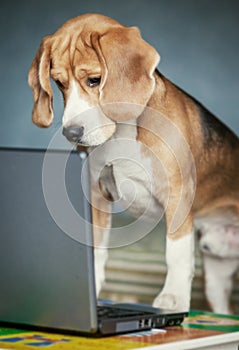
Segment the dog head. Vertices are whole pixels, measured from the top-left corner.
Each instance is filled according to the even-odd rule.
[[[33,115],[33,122],[40,127],[49,127],[53,120],[53,96],[50,78],[53,79],[62,93],[64,101],[64,112],[62,121],[63,127],[63,133],[69,141],[89,146],[101,144],[112,136],[116,128],[116,123],[136,118],[141,114],[153,92],[155,84],[153,73],[159,61],[159,56],[155,49],[142,39],[138,29],[134,27],[128,28],[109,18],[101,15],[87,14],[73,19],[67,22],[53,34],[44,38],[29,71],[29,84],[33,91],[34,102]]]

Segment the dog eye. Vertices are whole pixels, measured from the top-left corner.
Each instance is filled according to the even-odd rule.
[[[92,87],[96,87],[96,86],[100,85],[101,79],[101,77],[89,77],[87,80],[87,85],[92,88]]]

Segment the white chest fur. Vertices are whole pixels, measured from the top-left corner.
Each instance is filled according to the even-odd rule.
[[[92,175],[95,181],[99,179],[103,192],[108,193],[111,198],[119,203],[123,208],[129,210],[134,216],[140,216],[144,214],[146,218],[154,218],[162,215],[162,208],[156,200],[154,196],[155,183],[152,169],[151,158],[143,155],[141,143],[136,141],[137,132],[136,125],[130,123],[125,124],[118,124],[116,132],[112,138],[102,145],[92,150],[90,157]]]

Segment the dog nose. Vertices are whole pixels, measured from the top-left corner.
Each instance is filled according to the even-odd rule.
[[[62,133],[68,140],[68,141],[72,142],[76,142],[80,141],[81,138],[84,132],[84,127],[74,126],[71,126],[67,127],[63,127]]]

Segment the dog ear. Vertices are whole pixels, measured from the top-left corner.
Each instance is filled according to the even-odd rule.
[[[34,105],[32,113],[32,119],[34,123],[38,126],[43,127],[48,127],[52,123],[53,117],[53,95],[51,86],[50,81],[50,56],[51,48],[48,36],[42,42],[37,53],[35,58],[32,63],[28,76],[28,82],[33,91]]]
[[[100,90],[100,104],[103,112],[113,120],[117,118],[121,114],[121,120],[129,120],[137,117],[141,114],[152,94],[155,84],[153,74],[160,58],[156,50],[141,38],[139,30],[135,27],[128,28],[126,27],[111,28],[106,34],[100,36],[98,33],[92,33],[91,38],[92,45],[96,52],[101,65],[102,72]]]

